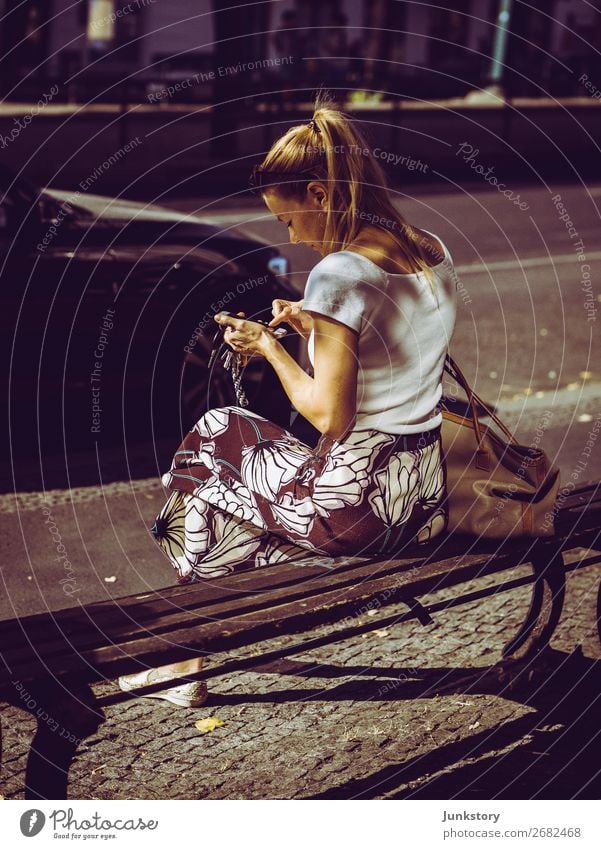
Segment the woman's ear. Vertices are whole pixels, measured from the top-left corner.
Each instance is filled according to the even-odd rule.
[[[307,190],[309,198],[312,204],[321,208],[326,208],[327,204],[327,192],[323,184],[315,181],[308,183]]]

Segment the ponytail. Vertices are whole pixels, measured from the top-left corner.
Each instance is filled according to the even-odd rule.
[[[381,227],[395,240],[406,263],[412,272],[423,272],[435,292],[435,278],[422,249],[423,241],[391,201],[385,175],[380,162],[376,160],[364,136],[348,116],[333,106],[326,94],[320,93],[316,99],[314,113],[309,123],[293,127],[274,143],[259,167],[263,177],[262,188],[272,187],[283,197],[303,198],[309,181],[316,179],[327,185],[329,190],[329,201],[324,234],[324,254],[346,249],[356,238],[362,226],[366,223]]]

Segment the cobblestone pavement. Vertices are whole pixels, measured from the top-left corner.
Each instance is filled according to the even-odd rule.
[[[122,495],[144,494],[148,492],[153,493],[160,487],[158,480],[154,477],[145,479],[113,482],[100,487],[96,486],[88,486],[74,487],[67,489],[48,489],[44,491],[32,491],[4,493],[0,494],[0,514],[12,514],[30,510],[37,510],[44,506],[66,505],[76,503],[96,501],[101,497],[107,498]]]
[[[530,589],[527,585],[436,614],[434,625],[423,629],[414,619],[317,648],[301,650],[286,659],[209,680],[210,698],[201,709],[176,708],[161,700],[135,698],[104,707],[106,722],[79,747],[69,773],[69,797],[82,799],[463,798],[598,798],[599,660],[601,653],[595,627],[595,600],[600,566],[594,563],[569,574],[566,606],[552,645],[553,667],[531,680],[504,688],[489,672],[504,643],[518,628],[528,603]],[[0,793],[7,799],[23,798],[26,751],[34,730],[34,718],[14,706],[0,710],[4,739]],[[322,631],[268,641],[236,654],[260,653],[267,648],[297,645]],[[225,723],[205,735],[196,729],[194,722],[213,715]],[[99,702],[118,691],[115,681],[94,686]],[[400,604],[377,611],[378,617],[405,610]],[[473,583],[467,590],[495,584],[489,577]],[[566,558],[571,561],[590,553],[577,549]],[[206,669],[228,658],[213,655]],[[424,601],[443,600],[444,591]]]

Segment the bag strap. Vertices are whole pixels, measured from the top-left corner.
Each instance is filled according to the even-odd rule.
[[[483,435],[477,413],[477,405],[480,405],[488,414],[492,420],[506,436],[511,444],[518,444],[517,440],[511,432],[500,420],[492,409],[490,405],[478,396],[472,389],[455,360],[447,353],[445,359],[444,368],[463,389],[467,397],[472,415],[472,424],[476,437],[479,449],[483,439]]]

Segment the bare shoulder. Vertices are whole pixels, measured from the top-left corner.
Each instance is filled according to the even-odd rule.
[[[418,244],[424,258],[429,266],[433,266],[438,264],[443,261],[445,255],[443,247],[439,240],[424,231],[417,228],[413,228],[418,238]]]

